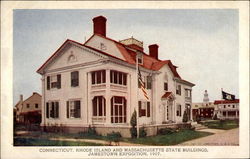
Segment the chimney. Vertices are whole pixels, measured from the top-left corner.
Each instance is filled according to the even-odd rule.
[[[23,95],[21,93],[20,97],[20,101],[23,101]]]
[[[98,16],[98,17],[93,18],[93,33],[95,34],[99,34],[105,37],[106,37],[106,23],[107,19],[106,18],[102,16]]]
[[[153,44],[148,46],[149,48],[149,55],[154,58],[157,59],[158,59],[158,47],[160,47],[156,44]]]

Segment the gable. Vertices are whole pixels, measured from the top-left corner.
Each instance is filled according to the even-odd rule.
[[[92,47],[107,53],[111,55],[112,56],[116,57],[125,61],[126,61],[126,60],[123,55],[119,48],[117,46],[115,42],[111,40],[109,40],[106,38],[100,37],[102,36],[95,35],[91,37],[84,45]]]
[[[79,47],[73,44],[68,44],[65,48],[61,50],[57,53],[58,55],[57,57],[53,59],[49,65],[47,66],[46,71],[65,67],[67,66],[71,66],[79,64],[88,63],[96,61],[104,57],[102,56],[89,51],[89,49],[85,49],[84,47]]]

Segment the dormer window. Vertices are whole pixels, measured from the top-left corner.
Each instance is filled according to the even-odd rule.
[[[137,57],[138,55],[138,64],[144,65],[143,64],[143,55],[140,53],[138,53]]]

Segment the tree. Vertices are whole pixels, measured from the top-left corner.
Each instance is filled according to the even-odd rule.
[[[138,137],[137,136],[137,128],[136,130],[137,122],[137,114],[135,109],[132,115],[130,121],[130,125],[131,123],[132,128],[130,128],[131,137],[134,138]]]
[[[184,112],[182,121],[185,123],[188,121],[188,118],[186,110]]]

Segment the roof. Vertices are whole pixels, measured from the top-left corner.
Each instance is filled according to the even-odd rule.
[[[162,97],[162,98],[166,98],[170,97],[170,94],[171,96],[172,92],[166,92]]]
[[[235,103],[239,103],[239,99],[234,99],[236,100],[215,100],[214,104],[226,104]]]
[[[161,61],[163,60],[156,59],[150,56],[144,52],[143,51],[139,51],[142,53],[143,57],[143,65],[140,65],[143,67],[147,69],[153,70],[156,71],[160,70],[165,64],[169,64],[168,65],[173,73],[175,77],[181,78],[179,74],[178,75],[176,68],[178,67],[174,65],[173,65],[171,61],[172,60],[167,60]],[[114,42],[119,50],[120,50],[122,54],[126,61],[127,62],[131,64],[135,64],[136,62],[136,54],[137,54],[133,47],[127,46],[117,41],[107,37],[103,36],[99,34],[93,34],[84,44],[84,45],[88,43],[92,37],[96,35],[106,39]]]
[[[55,57],[60,53],[60,50],[70,42],[75,44],[83,46],[98,52],[107,56],[109,56],[126,62],[130,64],[136,64],[136,54],[137,54],[136,50],[131,47],[125,45],[119,42],[105,36],[103,36],[99,34],[93,34],[84,44],[68,39],[59,47],[37,71],[38,73],[42,74],[42,71],[53,59]],[[97,49],[86,45],[95,35],[106,39],[114,42],[118,49],[119,49],[125,60],[119,58]],[[181,78],[176,69],[178,67],[174,65],[173,65],[171,61],[172,60],[167,60],[161,61],[163,60],[156,59],[150,56],[144,52],[140,51],[142,53],[143,57],[143,65],[140,66],[150,70],[157,71],[161,69],[164,65],[168,65],[170,69],[175,77],[181,79]]]

